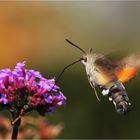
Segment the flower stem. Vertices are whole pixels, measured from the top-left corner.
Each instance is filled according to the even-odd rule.
[[[11,139],[13,140],[17,140],[18,133],[21,121],[21,119],[17,120],[19,121],[15,121],[17,122],[13,124],[13,128],[12,137]]]

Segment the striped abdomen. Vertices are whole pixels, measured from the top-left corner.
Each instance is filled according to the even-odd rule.
[[[112,100],[115,106],[115,108],[118,113],[125,114],[130,111],[130,108],[131,104],[129,100],[128,96],[124,87],[121,83],[117,81],[118,82],[114,82],[113,86],[110,87],[108,91],[109,92],[108,95],[110,100]]]

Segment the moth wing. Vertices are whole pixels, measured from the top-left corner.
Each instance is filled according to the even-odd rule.
[[[125,83],[135,77],[140,70],[140,53],[136,53],[138,54],[133,54],[126,57],[118,61],[112,61],[109,59],[103,56],[99,57],[96,61],[95,64],[100,71],[104,73],[104,74],[108,79],[109,80],[117,78],[120,82]]]
[[[124,58],[124,59],[121,60],[116,63],[117,66],[115,70],[115,73],[119,81],[122,81],[120,82],[124,83],[130,80],[135,77],[140,70],[140,53],[136,53],[138,54],[133,54],[129,56]]]
[[[116,75],[115,75],[114,71],[116,67],[116,65],[110,60],[104,56],[102,56],[104,55],[100,56],[96,59],[95,64],[96,69],[98,72],[98,76],[97,76],[100,82],[101,81],[102,81],[101,84],[102,85],[106,84],[107,83],[110,81],[113,81],[111,80],[116,79]]]
[[[120,82],[124,83],[130,80],[136,76],[138,72],[138,69],[134,67],[126,67],[115,71],[115,73],[117,77]]]

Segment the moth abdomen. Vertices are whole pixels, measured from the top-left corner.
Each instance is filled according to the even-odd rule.
[[[110,90],[108,95],[109,97],[110,98],[111,98],[115,106],[116,111],[121,114],[125,114],[130,111],[131,104],[129,100],[128,96],[125,89],[121,83],[119,84],[118,82],[117,84],[113,86]]]

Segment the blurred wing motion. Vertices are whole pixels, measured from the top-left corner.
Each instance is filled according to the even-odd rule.
[[[128,81],[137,75],[137,71],[138,72],[136,68],[132,67],[128,68],[124,68],[116,71],[116,75],[119,81],[123,83],[124,83]]]
[[[117,62],[117,66],[118,65],[116,69],[115,68],[115,73],[117,77],[120,82],[124,83],[130,80],[135,77],[140,70],[140,53],[136,54],[133,54],[127,57],[126,57],[120,61]]]
[[[135,77],[140,70],[140,53],[138,54],[134,54],[127,57],[121,60],[114,63],[106,58],[102,56],[98,56],[95,62],[96,70],[96,75],[95,73],[96,78],[96,85],[100,85],[100,87],[102,90],[102,94],[104,95],[108,95],[109,97],[113,102],[115,106],[115,108],[118,113],[125,114],[130,111],[131,104],[130,102],[126,91],[125,88],[122,83],[124,83]],[[92,78],[91,81],[93,81]],[[95,70],[93,71],[95,72]]]

